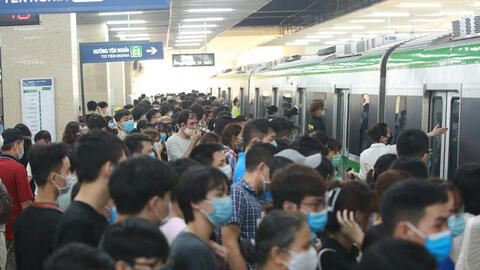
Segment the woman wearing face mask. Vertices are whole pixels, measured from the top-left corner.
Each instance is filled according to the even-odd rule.
[[[286,212],[278,210],[274,210],[264,217],[259,226],[254,243],[248,241],[242,243],[242,252],[247,261],[253,262],[257,264],[259,270],[313,270],[317,269],[317,264],[316,253],[312,245],[311,232],[305,218],[296,213]]]
[[[352,182],[347,182],[327,192],[328,221],[325,229],[328,236],[322,240],[323,248],[319,253],[320,263],[320,270],[324,269],[349,270],[354,269],[357,264],[357,258],[359,254],[359,248],[363,242],[363,233],[360,231],[365,231],[373,227],[374,194],[366,185],[357,181]]]
[[[327,146],[328,152],[327,159],[331,162],[333,167],[334,167],[335,172],[334,176],[335,180],[342,180],[342,176],[339,171],[340,171],[340,167],[342,167],[343,161],[341,153],[342,147],[341,143],[337,140],[333,138],[329,138],[327,142]]]
[[[384,123],[377,123],[370,129],[365,132],[367,136],[375,142],[367,149],[363,151],[360,155],[360,174],[354,174],[356,177],[362,180],[366,180],[368,172],[373,168],[378,158],[386,154],[396,154],[396,145],[390,145],[393,137],[391,133],[390,128]]]
[[[241,140],[241,134],[242,129],[241,125],[234,123],[226,125],[222,133],[221,142],[224,146],[224,153],[227,158],[229,164],[233,171],[235,170],[237,159],[238,161],[238,145]]]

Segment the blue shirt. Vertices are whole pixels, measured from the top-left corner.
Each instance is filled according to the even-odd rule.
[[[455,268],[453,261],[448,257],[447,259],[446,259],[438,265],[438,270],[454,270]]]
[[[246,166],[245,162],[246,154],[245,152],[242,152],[238,154],[238,158],[235,169],[233,179],[233,183],[236,183],[238,180],[243,178],[245,174],[246,170]]]
[[[244,180],[242,178],[231,186],[230,196],[231,196],[233,203],[233,214],[229,221],[225,223],[222,227],[231,224],[237,224],[240,228],[239,244],[243,240],[248,240],[255,239],[257,229],[262,217],[262,205],[269,203],[263,193],[256,192],[254,188]],[[221,244],[221,239],[220,228],[217,227],[217,238]],[[247,263],[248,269],[255,269],[253,264]]]

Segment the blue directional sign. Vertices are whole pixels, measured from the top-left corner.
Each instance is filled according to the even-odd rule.
[[[81,62],[84,63],[117,62],[126,61],[147,60],[164,59],[163,42],[156,42],[140,41],[136,42],[132,41],[130,42],[118,42],[96,43],[81,43],[80,46]]]
[[[56,13],[85,12],[118,11],[158,10],[170,8],[170,0],[39,0],[0,0],[0,14],[6,15],[15,14],[33,14]]]

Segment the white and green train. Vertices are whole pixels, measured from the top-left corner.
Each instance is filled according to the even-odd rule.
[[[262,66],[251,72],[224,73],[211,77],[210,90],[213,95],[222,97],[230,102],[237,97],[241,102],[242,113],[251,117],[264,117],[266,106],[277,105],[281,113],[295,105],[303,104],[303,108],[295,120],[304,132],[309,120],[308,106],[314,99],[323,99],[326,104],[326,113],[324,117],[328,135],[335,137],[342,142],[346,165],[358,169],[359,154],[372,143],[364,132],[376,122],[387,122],[394,136],[393,144],[401,131],[410,128],[429,130],[439,123],[450,129],[446,135],[435,137],[431,142],[432,155],[431,160],[430,175],[446,178],[450,177],[459,165],[471,162],[480,162],[480,141],[476,140],[480,133],[480,123],[476,117],[480,115],[480,38],[452,41],[450,36],[425,37],[376,48],[361,55],[346,57],[324,56],[275,65],[269,68]]]

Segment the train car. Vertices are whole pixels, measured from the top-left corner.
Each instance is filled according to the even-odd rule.
[[[401,132],[409,128],[418,128],[428,132],[437,124],[450,128],[447,135],[431,138],[431,163],[429,169],[431,176],[449,178],[460,164],[480,161],[480,155],[476,154],[480,147],[474,143],[477,129],[473,115],[480,102],[480,80],[471,75],[479,71],[480,51],[480,39],[452,41],[449,36],[423,37],[379,47],[360,55],[340,58],[333,56],[327,56],[276,65],[274,67],[253,72],[244,84],[248,85],[248,100],[243,101],[251,108],[249,117],[265,117],[265,110],[268,105],[278,105],[281,114],[296,105],[304,105],[298,116],[293,119],[300,128],[301,132],[305,132],[310,116],[308,105],[315,99],[325,100],[326,108],[325,121],[328,135],[335,137],[342,142],[345,161],[344,167],[351,167],[358,170],[360,153],[371,145],[372,141],[365,135],[365,131],[377,122],[387,122],[394,136],[393,145]],[[226,85],[234,83],[226,81]]]

